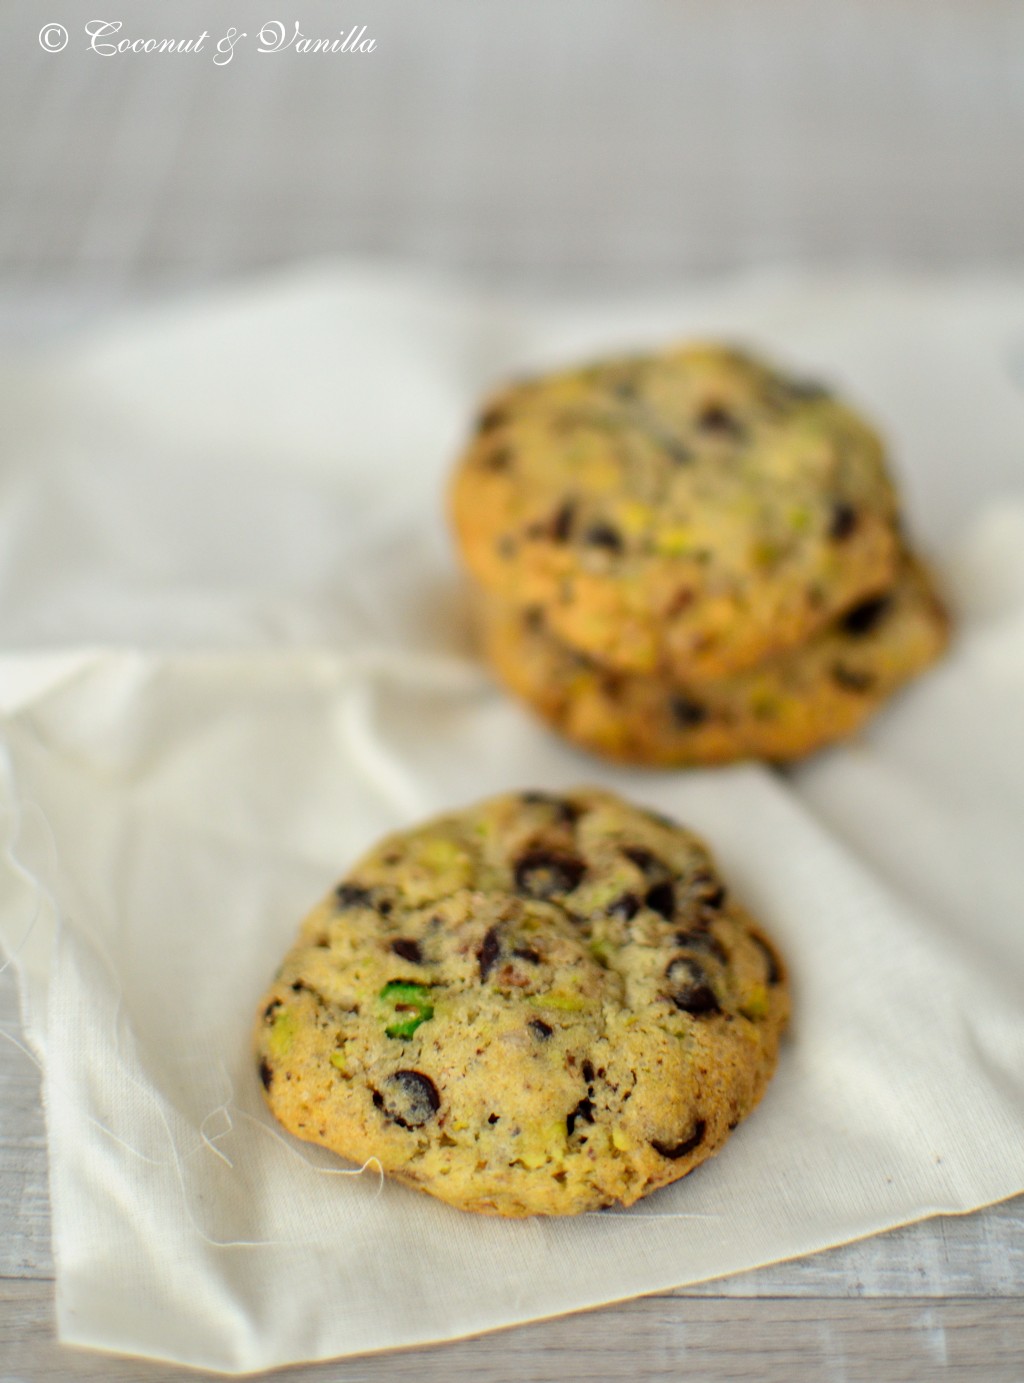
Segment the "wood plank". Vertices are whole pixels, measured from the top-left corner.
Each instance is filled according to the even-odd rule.
[[[51,1279],[53,1274],[51,1249],[45,1127],[41,1101],[40,1074],[34,1062],[2,1034],[8,1034],[18,1043],[24,1042],[18,1011],[17,989],[11,967],[0,972],[0,1227],[0,1277]]]
[[[685,1377],[709,1381],[755,1379],[760,1383],[899,1383],[905,1380],[975,1380],[979,1383],[1019,1383],[1024,1374],[1024,1304],[1020,1300],[863,1302],[765,1300],[736,1302],[670,1295],[647,1298],[617,1306],[433,1347],[292,1368],[275,1375],[290,1383],[540,1383],[544,1380],[665,1383]],[[43,1283],[0,1283],[0,1347],[5,1383],[22,1375],[36,1383],[177,1383],[207,1375],[147,1361],[62,1347],[54,1341],[51,1306]]]
[[[33,277],[105,277],[143,284],[178,268],[206,277],[323,254],[392,255],[509,278],[661,283],[668,276],[774,261],[973,265],[1018,262],[1024,201],[1018,154],[1024,142],[1024,90],[1016,65],[1024,45],[1024,10],[1016,0],[936,4],[931,0],[846,0],[838,7],[807,0],[737,0],[667,5],[622,0],[467,7],[463,0],[396,0],[373,11],[378,51],[358,58],[241,54],[226,69],[200,56],[100,58],[84,50],[80,6],[53,0],[45,16],[75,29],[74,41],[59,55],[40,51],[38,0],[6,0],[5,27],[12,39],[0,53],[0,128],[19,133],[0,144],[0,265]],[[239,20],[233,0],[176,0],[174,31],[220,31]],[[165,32],[170,11],[156,0],[136,0],[125,33]],[[336,0],[305,0],[301,20],[306,32],[337,32]]]

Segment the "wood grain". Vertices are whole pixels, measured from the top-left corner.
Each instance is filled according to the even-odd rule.
[[[1024,1304],[1020,1300],[844,1302],[831,1300],[734,1302],[667,1295],[428,1348],[290,1368],[273,1375],[291,1383],[418,1383],[431,1379],[453,1383],[562,1383],[619,1382],[674,1383],[682,1377],[704,1380],[756,1380],[760,1383],[901,1383],[905,1380],[982,1380],[986,1383],[1020,1383],[1024,1358]],[[9,1371],[0,1378],[17,1378],[20,1370],[35,1383],[90,1383],[171,1383],[214,1375],[131,1359],[71,1349],[54,1343],[50,1301],[43,1284],[0,1282],[0,1355]]]
[[[802,0],[519,0],[515,5],[399,0],[366,9],[365,0],[298,0],[295,17],[310,34],[333,34],[349,22],[371,23],[379,48],[364,56],[306,58],[244,50],[224,69],[201,56],[101,58],[84,50],[83,10],[76,0],[6,0],[0,74],[0,264],[12,289],[61,281],[78,292],[201,283],[305,257],[342,253],[403,258],[512,283],[659,284],[674,276],[769,263],[985,266],[1020,262],[1024,202],[1019,153],[1024,144],[1024,8],[1015,0],[846,0],[828,5]],[[220,31],[240,23],[238,0],[134,0],[124,17],[126,35]],[[36,38],[43,19],[65,22],[73,37],[62,53],[44,53]]]

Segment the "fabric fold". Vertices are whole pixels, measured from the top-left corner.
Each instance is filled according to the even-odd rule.
[[[4,848],[0,864],[0,940],[22,983],[30,1041],[44,1056],[59,1324],[63,1340],[231,1373],[448,1338],[742,1271],[932,1215],[968,1211],[1024,1190],[1024,864],[1024,504],[1011,502],[1024,455],[1024,404],[1001,345],[1024,323],[1024,285],[773,282],[679,294],[655,304],[519,304],[354,269],[315,273],[116,331],[32,368],[44,389],[23,394],[2,487],[22,525],[0,592],[0,734]],[[264,1109],[249,1045],[255,1004],[302,916],[372,840],[421,816],[517,786],[555,790],[594,782],[673,815],[707,837],[732,888],[776,937],[793,970],[794,1024],[766,1099],[714,1161],[629,1211],[517,1224],[464,1215],[282,1135]],[[442,520],[445,468],[481,386],[506,370],[668,334],[752,336],[874,398],[898,445],[912,515],[959,612],[949,659],[887,706],[861,737],[784,774],[759,766],[660,774],[609,766],[567,748],[497,690],[474,658]],[[990,405],[980,421],[967,498],[964,399],[975,385]],[[905,396],[907,348],[933,383]],[[189,392],[204,387],[165,429],[161,400]],[[965,302],[971,304],[972,351],[960,340]]]

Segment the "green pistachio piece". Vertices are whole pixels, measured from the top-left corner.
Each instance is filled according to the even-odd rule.
[[[294,1014],[282,1007],[275,1015],[267,1041],[268,1049],[273,1056],[280,1058],[287,1056],[291,1048],[297,1029],[297,1023]]]
[[[578,994],[552,991],[548,993],[528,996],[528,1002],[536,1007],[549,1008],[569,1012],[575,1012],[582,1011],[585,1006],[582,996]]]
[[[434,1011],[427,986],[401,981],[390,981],[381,989],[379,997],[386,1022],[385,1032],[388,1037],[399,1038],[409,1038],[422,1023],[432,1018]]]

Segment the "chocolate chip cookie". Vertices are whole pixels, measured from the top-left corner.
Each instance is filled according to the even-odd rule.
[[[938,659],[948,640],[948,619],[923,564],[908,557],[895,584],[887,591],[856,604],[805,646],[728,678],[696,684],[612,671],[561,644],[546,628],[543,610],[525,612],[491,601],[482,609],[481,632],[486,654],[501,681],[571,741],[609,758],[655,766],[717,764],[747,758],[789,761],[854,734],[900,687]]]
[[[825,388],[782,373],[744,353],[716,346],[691,346],[560,373],[511,386],[489,399],[453,478],[452,511],[456,537],[469,572],[487,591],[518,607],[543,607],[548,628],[563,644],[617,670],[669,676],[690,683],[731,674],[808,640],[843,610],[891,586],[898,562],[897,507],[880,440],[868,423]]]
[[[784,968],[775,948],[730,895],[702,841],[674,823],[599,791],[579,790],[558,797],[539,792],[504,795],[390,837],[365,856],[308,918],[258,1011],[257,1068],[271,1110],[289,1131],[358,1163],[375,1158],[390,1176],[463,1209],[508,1216],[568,1214],[635,1200],[681,1177],[720,1149],[731,1131],[758,1103],[775,1066],[789,1005]]]

